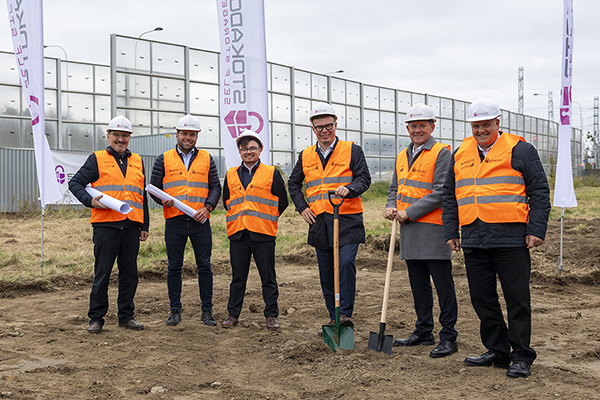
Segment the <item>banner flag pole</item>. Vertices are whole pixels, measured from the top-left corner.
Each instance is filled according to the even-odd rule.
[[[557,207],[561,207],[561,238],[560,255],[558,273],[560,275],[562,271],[563,231],[564,207],[577,207],[577,202],[574,190],[573,181],[573,175],[571,153],[571,139],[572,121],[571,117],[572,99],[572,72],[573,50],[573,0],[564,0],[564,9],[563,32],[561,89],[560,108],[560,114],[558,138],[558,153],[555,180],[554,197],[553,205]]]

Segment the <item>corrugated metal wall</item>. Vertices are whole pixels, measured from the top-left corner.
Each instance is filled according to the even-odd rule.
[[[39,209],[39,196],[35,157],[33,149],[18,149],[0,148],[0,212],[13,212],[36,205]]]
[[[38,199],[39,193],[35,160],[35,155],[33,149],[16,149],[0,148],[0,212],[13,212],[34,207],[40,210],[40,204]],[[149,182],[152,169],[156,156],[152,155],[142,155],[147,182]],[[149,197],[149,205],[152,209],[160,207]],[[173,142],[169,142],[169,149]]]

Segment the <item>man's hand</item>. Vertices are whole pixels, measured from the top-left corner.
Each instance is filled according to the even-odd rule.
[[[99,202],[99,200],[104,196],[101,194],[93,198],[91,204],[93,208],[103,209],[107,209],[109,208]]]
[[[446,242],[453,251],[460,251],[461,248],[459,239],[451,239]]]
[[[536,247],[542,244],[543,244],[544,241],[541,239],[532,235],[528,235],[527,234],[526,239],[527,248],[530,249],[534,247]]]
[[[316,215],[311,211],[309,207],[306,207],[301,213],[302,216],[307,223],[310,224],[314,223],[316,220]]]
[[[147,231],[140,231],[140,241],[145,241],[147,240],[149,236],[149,232]]]
[[[210,214],[210,213],[206,207],[202,207],[201,209],[197,211],[193,218],[196,221],[202,223],[204,223],[207,219]]]
[[[349,193],[349,189],[344,186],[339,186],[335,191],[335,196],[345,198]]]
[[[173,207],[174,203],[174,200],[172,199],[168,200],[162,200],[162,203],[163,207]]]
[[[409,219],[409,218],[405,210],[398,210],[396,214],[396,218],[398,221],[403,222]]]
[[[383,212],[383,217],[389,220],[394,220],[396,217],[396,212],[399,211],[395,208],[386,208]]]

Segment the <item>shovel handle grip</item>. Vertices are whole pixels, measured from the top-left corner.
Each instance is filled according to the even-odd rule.
[[[336,203],[333,201],[332,196],[335,197],[335,191],[333,190],[329,190],[328,193],[328,199],[334,210],[334,219],[340,218],[339,217],[339,209],[343,203],[345,199],[345,198],[342,197],[340,202]]]

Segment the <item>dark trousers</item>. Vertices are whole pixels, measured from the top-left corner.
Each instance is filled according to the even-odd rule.
[[[279,313],[277,301],[279,295],[275,269],[275,241],[260,241],[252,240],[249,233],[244,233],[239,240],[230,240],[230,258],[232,270],[232,280],[230,286],[229,298],[227,307],[229,315],[235,318],[239,318],[242,308],[250,265],[252,255],[253,256],[261,279],[262,287],[263,300],[265,304],[264,313],[264,317],[277,317]]]
[[[528,364],[532,364],[536,357],[536,352],[530,347],[531,327],[531,314],[529,281],[531,267],[529,249],[523,248],[473,249],[464,249],[467,276],[472,304],[480,320],[480,332],[482,343],[487,349],[495,352],[504,357],[509,357],[513,361],[524,361]],[[498,298],[496,276],[500,280],[508,315],[508,329],[504,319]]]
[[[346,316],[351,317],[353,313],[356,289],[356,272],[355,261],[359,245],[357,244],[349,244],[340,247],[339,252],[340,288],[340,312]],[[318,262],[321,286],[327,309],[331,320],[335,318],[335,303],[334,280],[334,253],[333,248],[325,249],[316,249],[316,254]]]
[[[190,218],[186,220],[177,218],[166,219],[165,228],[165,239],[168,261],[167,284],[171,310],[181,310],[182,274],[185,247],[189,238],[193,248],[197,268],[199,291],[202,311],[212,311],[213,277],[211,266],[212,235],[210,223],[208,220],[203,224],[197,222]]]
[[[117,261],[118,271],[118,318],[120,322],[126,322],[134,318],[134,298],[138,283],[137,259],[140,242],[140,227],[132,227],[123,230],[105,227],[93,227],[93,236],[95,263],[94,270],[94,279],[90,297],[90,305],[88,315],[90,322],[100,322],[103,326],[105,316],[109,308],[108,293],[109,280],[115,260]]]
[[[455,326],[457,319],[457,303],[452,273],[452,265],[451,260],[406,260],[417,319],[415,333],[419,336],[425,336],[432,332],[434,327],[433,308],[433,297],[431,279],[433,279],[438,297],[440,312],[439,321],[442,327],[439,335],[441,340],[456,341],[457,333]]]

